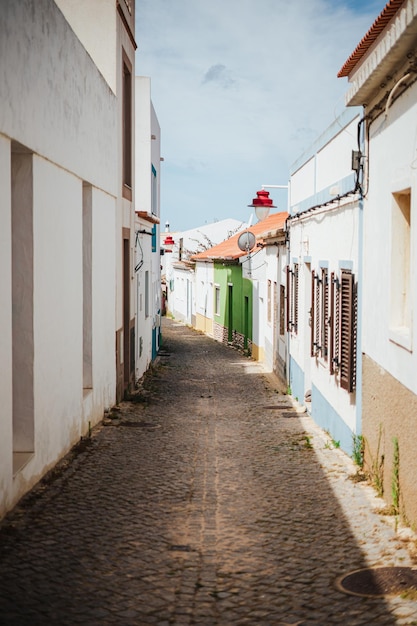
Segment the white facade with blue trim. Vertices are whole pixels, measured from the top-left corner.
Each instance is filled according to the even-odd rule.
[[[342,326],[347,302],[343,289],[352,285],[354,290],[353,307],[359,304],[361,218],[360,196],[357,190],[357,174],[352,169],[352,151],[358,151],[358,125],[360,117],[356,109],[344,112],[304,155],[293,166],[290,179],[289,256],[287,323],[289,335],[289,382],[292,396],[301,403],[305,403],[315,422],[329,434],[347,454],[352,454],[353,436],[360,433],[360,320],[357,312],[354,318],[346,318],[355,336],[354,355],[340,349],[346,332]],[[344,370],[349,370],[352,380],[344,380]]]
[[[416,270],[417,242],[416,216],[417,206],[417,55],[417,4],[415,0],[390,1],[338,74],[349,79],[349,89],[346,100],[348,106],[365,106],[366,141],[362,152],[365,171],[363,221],[364,244],[363,248],[362,367],[362,430],[364,446],[364,469],[393,512],[413,528],[417,525],[417,446],[416,423],[417,401],[417,353],[415,343],[417,328],[417,274]]]

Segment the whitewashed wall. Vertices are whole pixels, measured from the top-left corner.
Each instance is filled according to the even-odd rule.
[[[135,81],[135,162],[135,210],[147,215],[148,219],[143,218],[137,213],[135,226],[136,236],[135,262],[137,266],[136,281],[136,379],[141,378],[153,360],[153,351],[157,351],[159,347],[161,298],[161,287],[159,219],[160,213],[160,159],[161,129],[151,99],[151,81],[150,77],[136,76]],[[152,231],[155,231],[154,239],[156,250],[152,251]],[[148,298],[148,303],[146,308],[146,298]],[[146,281],[148,285],[146,294]]]
[[[311,410],[313,418],[323,427],[330,432],[346,451],[350,451],[352,443],[352,433],[358,432],[358,415],[355,395],[341,388],[336,375],[330,375],[329,364],[320,358],[311,357],[311,323],[310,316],[312,271],[320,272],[320,267],[327,267],[329,275],[333,272],[340,277],[341,268],[353,271],[356,283],[360,278],[359,253],[360,215],[358,200],[354,195],[306,213],[290,221],[290,247],[289,258],[290,268],[297,262],[299,269],[298,296],[298,330],[290,333],[290,381],[293,395],[303,403],[306,392],[313,390]],[[296,165],[291,180],[291,215],[332,199],[331,191],[337,190],[340,195],[348,190],[344,186],[350,184],[349,190],[353,190],[354,182],[351,167],[351,151],[357,149],[357,125],[360,117],[353,111],[348,111],[328,129],[305,156]]]
[[[196,315],[201,316],[204,329],[208,328],[212,332],[214,285],[214,265],[210,262],[197,262],[195,269],[195,288],[196,310]],[[211,320],[211,326],[207,321],[204,325],[205,320]]]
[[[60,9],[91,57],[113,92],[116,93],[116,81],[117,77],[116,54],[117,41],[116,34],[116,16],[114,0],[81,0],[55,0]]]
[[[411,299],[410,304],[412,312],[417,310],[417,268],[416,264],[417,242],[417,230],[415,226],[415,217],[417,209],[416,121],[417,117],[417,86],[414,84],[389,111],[387,122],[382,115],[371,125],[370,134],[369,174],[371,182],[364,212],[364,265],[366,269],[366,282],[364,286],[363,324],[364,338],[363,349],[366,354],[412,391],[417,394],[417,353],[415,349],[417,333],[417,315],[412,316],[411,333],[402,339],[400,333],[396,333],[390,318],[391,302],[391,283],[398,279],[391,269],[392,194],[408,187],[411,187],[411,272],[409,290]],[[375,302],[379,303],[378,312],[375,311]]]
[[[299,313],[298,332],[291,335],[291,356],[304,373],[304,389],[296,391],[299,400],[303,401],[305,392],[315,386],[351,430],[356,429],[356,406],[349,394],[337,384],[335,376],[330,374],[328,365],[310,356],[311,328],[309,320],[309,313],[311,305],[311,270],[319,272],[322,265],[328,267],[329,277],[333,270],[339,276],[341,267],[352,270],[358,281],[358,242],[359,210],[356,204],[348,203],[338,209],[311,216],[302,221],[294,221],[291,225],[291,263],[297,262],[299,266]]]
[[[105,409],[115,402],[115,241],[118,144],[117,139],[117,101],[109,86],[52,0],[22,0],[14,3],[4,3],[0,15],[0,74],[0,176],[2,192],[0,199],[0,258],[2,265],[0,276],[0,369],[3,373],[0,382],[0,517],[101,418]],[[83,372],[84,294],[88,272],[89,320],[91,383],[86,389]],[[91,190],[91,226],[85,227],[83,212],[86,208],[82,190],[85,181]],[[83,251],[84,237],[88,237],[91,256],[87,264]],[[14,310],[12,324],[12,293]]]
[[[173,264],[171,271],[171,281],[173,279],[174,289],[170,294],[169,310],[175,318],[185,322],[191,324],[196,311],[195,294],[195,275],[194,271],[178,265]]]
[[[0,132],[76,174],[81,178],[116,195],[117,183],[113,161],[107,157],[109,153],[116,154],[118,149],[116,132],[115,97],[108,85],[52,0],[22,0],[3,3],[0,13],[0,62],[3,76],[8,78],[0,81]],[[31,42],[31,47],[26,45],[27,40]]]
[[[136,299],[136,379],[140,379],[149,367],[152,359],[152,334],[155,313],[154,306],[155,295],[154,291],[155,287],[153,279],[152,264],[152,239],[150,234],[146,234],[152,232],[152,224],[137,217],[136,222],[136,228],[138,232],[138,236],[135,255],[136,263],[140,265],[136,273],[137,288]],[[146,280],[148,285],[148,293],[146,293]],[[145,302],[148,297],[148,303]]]

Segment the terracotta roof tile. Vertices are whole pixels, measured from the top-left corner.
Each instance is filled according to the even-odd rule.
[[[404,3],[405,0],[390,0],[380,14],[371,27],[350,56],[346,61],[336,76],[340,77],[348,77],[353,70],[369,49],[374,42],[385,28]]]
[[[191,260],[211,260],[215,259],[232,260],[238,259],[247,253],[240,250],[237,244],[240,235],[245,231],[243,230],[217,245],[211,248],[193,256]],[[286,219],[288,216],[288,212],[281,212],[270,215],[264,220],[248,228],[253,233],[258,241],[274,232],[282,230],[284,227]]]

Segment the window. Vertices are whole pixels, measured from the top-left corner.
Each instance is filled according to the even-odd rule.
[[[220,288],[219,286],[215,286],[215,299],[214,297],[215,303],[214,301],[215,307],[215,315],[220,315]]]
[[[132,187],[132,78],[131,65],[126,55],[123,53],[123,142],[123,196],[132,201],[132,195],[131,191]]]
[[[311,356],[320,356],[324,361],[328,361],[329,345],[329,296],[328,269],[323,267],[317,272],[312,270],[312,289],[311,300],[312,304],[311,311]]]
[[[328,328],[329,350],[329,366],[330,374],[338,374],[341,387],[352,393],[356,386],[356,362],[357,340],[357,286],[354,280],[354,276],[350,270],[343,269],[339,280],[335,273],[331,273],[330,286],[329,321]]]
[[[338,329],[339,335],[339,353],[340,383],[341,387],[351,392],[355,389],[356,377],[356,332],[357,322],[356,318],[357,300],[356,296],[357,292],[353,274],[349,271],[342,270],[339,293],[339,299],[340,321]]]
[[[295,263],[292,270],[287,266],[287,331],[297,333],[298,329],[298,286],[299,266]]]
[[[411,344],[409,340],[410,336],[411,316],[410,287],[411,265],[410,245],[411,237],[411,191],[409,188],[393,194],[392,213],[391,266],[390,321],[390,329],[395,333],[391,338],[395,341],[411,349]],[[398,340],[394,335],[398,335]]]
[[[280,307],[279,311],[280,319],[280,336],[284,336],[285,332],[285,286],[281,284],[280,287]]]
[[[155,168],[152,164],[151,169],[151,211],[153,215],[158,215],[158,208],[157,185],[157,173]]]
[[[157,250],[157,228],[155,223],[152,228],[151,241],[151,250],[152,252],[156,252]]]
[[[328,268],[321,268],[320,299],[320,333],[321,355],[326,362],[328,358],[329,330],[329,296],[328,273]]]
[[[150,297],[149,290],[149,271],[145,271],[145,318],[149,317],[149,295]]]

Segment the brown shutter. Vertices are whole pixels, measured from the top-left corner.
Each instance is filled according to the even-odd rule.
[[[311,297],[310,322],[311,326],[310,329],[311,333],[310,352],[310,356],[315,356],[315,318],[316,314],[315,307],[315,288],[316,282],[315,278],[316,278],[315,272],[316,271],[312,270],[311,275]]]
[[[332,271],[330,282],[330,307],[329,328],[329,366],[330,374],[334,374],[334,342],[335,338],[334,333],[334,321],[335,299],[335,275]]]
[[[328,276],[328,272],[327,268],[322,268],[321,295],[321,356],[326,362],[328,358],[328,328],[329,306],[329,293]]]
[[[358,287],[357,283],[354,283],[353,288],[353,304],[352,321],[353,325],[352,334],[352,364],[351,385],[351,389],[353,392],[356,388],[357,357],[357,315],[358,305],[357,301],[358,293]]]
[[[285,289],[284,285],[280,284],[280,303],[279,307],[280,323],[280,334],[282,337],[285,333],[285,316],[286,312],[285,307]]]
[[[354,391],[356,375],[355,371],[356,357],[356,311],[355,313],[356,302],[353,273],[346,271],[342,271],[341,277],[340,294],[340,355],[339,359],[340,369],[340,386],[350,392]]]
[[[336,276],[335,281],[335,290],[334,313],[334,355],[333,359],[335,368],[339,368],[340,341],[340,283],[338,278]]]
[[[320,314],[320,286],[321,280],[317,274],[315,277],[315,331],[314,335],[315,355],[319,354],[321,349],[320,340],[320,327],[321,323]]]
[[[286,297],[286,328],[287,332],[290,332],[291,327],[290,322],[290,296],[291,298],[290,289],[290,276],[291,274],[289,266],[287,266],[286,271],[286,292],[287,290]]]
[[[298,264],[294,264],[293,283],[293,291],[292,289],[293,297],[293,329],[296,334],[298,330],[298,288],[299,280],[298,282],[299,272],[299,268]]]

